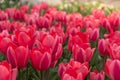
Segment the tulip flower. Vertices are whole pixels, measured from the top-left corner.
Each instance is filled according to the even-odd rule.
[[[70,37],[68,43],[68,49],[72,51],[72,48],[74,44],[76,44],[85,49],[89,47],[90,46],[89,42],[89,38],[88,34],[80,32],[76,33],[75,35],[71,36]]]
[[[6,37],[0,37],[0,51],[5,54],[6,54],[7,50],[7,48],[8,48],[10,43],[12,42],[10,38]]]
[[[56,63],[58,59],[62,56],[62,43],[60,37],[57,35],[52,35],[48,33],[44,32],[46,31],[41,31],[38,38],[40,39],[35,41],[35,45],[37,45],[37,48],[41,50],[43,49],[41,48],[45,49],[44,48],[50,49],[51,51],[52,58],[51,67],[53,67]]]
[[[42,16],[36,20],[36,23],[39,28],[49,28],[52,24],[52,18],[49,14],[45,14],[47,15]]]
[[[98,43],[98,49],[100,53],[102,56],[106,56],[109,55],[109,44],[107,43],[109,43],[107,39],[106,40],[104,39],[100,39]]]
[[[101,19],[105,17],[105,14],[103,10],[99,9],[95,9],[92,11],[92,15],[94,15],[94,17],[101,20]]]
[[[90,72],[90,80],[104,80],[105,74],[102,70],[102,72],[94,71],[92,72]]]
[[[119,55],[120,51],[120,45],[119,45],[115,43],[112,45],[111,45],[109,49],[111,58],[113,59],[117,59],[120,60],[120,53]]]
[[[10,64],[6,61],[2,61],[1,63],[0,61],[0,80],[16,80],[17,74],[17,68],[12,69]]]
[[[74,80],[84,80],[88,73],[89,72],[88,67],[88,63],[84,63],[82,64],[76,61],[72,60],[70,62],[63,64],[62,62],[59,66],[58,73],[61,78],[61,80],[71,80],[69,79]]]
[[[16,10],[16,8],[6,8],[5,11],[8,15],[9,18],[13,17],[14,13]]]
[[[17,67],[17,68],[21,69],[27,66],[29,55],[29,53],[28,48],[27,48],[23,46],[13,47],[14,46],[9,46],[7,50],[7,58],[8,60],[11,64],[13,68]]]
[[[0,10],[0,21],[7,20],[8,20],[8,14],[5,12]]]
[[[120,31],[117,31],[113,32],[109,33],[111,34],[107,34],[103,35],[105,36],[105,38],[109,39],[109,41],[111,45],[115,43],[120,45],[120,40],[119,35],[120,37]]]
[[[17,30],[14,32],[14,36],[13,34],[12,37],[13,42],[17,44],[18,45],[25,46],[25,47],[29,46],[27,47],[32,48],[36,37],[37,35],[35,31],[35,27],[33,26],[26,26],[30,28],[26,28],[22,27],[24,28],[21,27],[21,30]]]
[[[42,70],[40,71],[47,70],[50,66],[51,62],[52,58],[51,60],[51,56],[50,52],[44,50],[40,51],[40,50],[35,49],[31,51],[33,52],[30,54],[30,58],[32,63],[32,66],[37,70]]]
[[[108,32],[113,32],[113,31],[110,24],[109,20],[106,18],[105,18],[101,21],[101,25],[106,28]]]
[[[99,28],[93,28],[95,29],[89,28],[87,28],[86,33],[90,34],[89,35],[90,40],[94,41],[98,40],[99,36]]]
[[[65,42],[66,36],[63,30],[62,25],[57,23],[58,24],[56,24],[52,27],[50,29],[50,34],[56,36],[57,34],[60,38],[60,42],[63,42],[61,43]]]
[[[120,69],[120,61],[116,59],[116,60],[107,59],[105,66],[105,69],[107,76],[111,78],[111,80],[120,80],[120,73],[119,75]]]
[[[120,14],[116,12],[114,12],[108,16],[108,19],[110,23],[112,30],[114,31],[118,30],[118,26],[120,25],[120,17],[119,19],[120,15]]]
[[[93,55],[95,49],[94,48],[92,49],[89,47],[85,49],[82,48],[77,45],[74,45],[72,49],[72,53],[75,60],[82,63],[87,62],[89,62],[91,59]]]

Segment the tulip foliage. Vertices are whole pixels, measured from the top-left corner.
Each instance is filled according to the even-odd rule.
[[[113,12],[108,15],[105,14],[104,10],[98,9],[94,9],[90,15],[84,16],[80,13],[76,12],[72,12],[68,14],[67,11],[59,11],[56,7],[50,6],[46,3],[42,3],[40,4],[36,4],[31,7],[27,5],[21,5],[20,8],[7,8],[4,10],[0,10],[0,80],[120,80],[120,30],[119,32],[120,26],[120,12]]]

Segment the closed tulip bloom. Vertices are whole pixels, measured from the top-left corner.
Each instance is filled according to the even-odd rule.
[[[89,35],[89,39],[93,41],[94,41],[98,40],[99,36],[99,28],[91,29],[93,28],[87,28],[87,31],[86,31]]]
[[[119,74],[120,70],[120,61],[116,59],[116,60],[107,59],[105,66],[105,69],[107,76],[111,78],[111,80],[120,80],[120,72]]]
[[[109,55],[109,47],[108,40],[102,39],[101,38],[98,42],[98,49],[100,53],[102,56],[106,56]]]
[[[42,52],[37,49],[32,50],[32,53],[30,54],[30,58],[32,63],[32,66],[37,70],[42,70],[40,71],[46,70],[50,67],[51,61],[51,56],[50,52],[45,51],[43,50]]]
[[[74,45],[72,51],[73,56],[75,60],[82,63],[87,62],[89,62],[91,59],[93,55],[95,49],[94,48],[92,49],[89,47],[85,49],[82,49],[84,48],[77,46],[79,45]]]
[[[10,46],[9,48],[8,46],[7,52],[7,56],[8,60],[11,64],[13,68],[16,67],[18,67],[20,69],[26,67],[28,62],[29,54],[28,48],[27,48],[23,46],[21,46],[14,48]]]
[[[106,31],[112,32],[113,31],[110,24],[109,20],[106,18],[104,18],[101,22],[102,26],[106,28],[108,30]]]
[[[6,54],[7,50],[7,48],[8,48],[10,43],[12,42],[10,38],[6,37],[0,37],[0,51],[4,54]]]
[[[40,48],[40,51],[43,46],[43,48],[46,48],[51,50],[51,53],[50,53],[52,58],[51,67],[55,66],[56,63],[58,60],[61,57],[62,54],[62,42],[61,42],[60,36],[57,35],[51,35],[51,34],[44,33],[44,31],[40,33],[40,37],[39,38],[40,38],[39,41],[37,41],[36,45],[38,46],[38,48]],[[40,47],[41,47],[41,48]]]
[[[10,64],[6,61],[2,61],[1,63],[0,61],[0,80],[16,80],[17,72],[17,68],[12,69]]]
[[[1,13],[0,17],[0,21],[8,20],[8,14],[5,12],[0,10],[0,15]]]
[[[90,80],[104,80],[105,74],[102,70],[102,72],[94,71],[92,72],[90,72]]]

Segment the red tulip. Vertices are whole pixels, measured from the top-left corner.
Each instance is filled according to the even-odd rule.
[[[0,32],[2,32],[4,30],[8,30],[10,25],[11,25],[9,21],[7,20],[5,21],[0,21]]]
[[[71,80],[69,79],[74,80],[84,80],[87,75],[89,71],[88,68],[88,63],[84,63],[82,64],[76,61],[71,60],[69,63],[64,63],[66,64],[61,63],[59,66],[58,73],[61,78],[61,80]]]
[[[22,11],[18,9],[16,9],[13,16],[12,16],[14,20],[24,20],[24,14],[26,14]]]
[[[14,14],[16,10],[15,6],[14,8],[6,8],[5,11],[8,15],[8,17],[13,17]]]
[[[110,80],[120,80],[120,73],[119,75],[120,69],[120,61],[118,60],[113,60],[107,59],[105,66],[105,70],[107,75],[108,76],[112,79]]]
[[[27,5],[21,5],[20,10],[26,13],[28,12],[29,8],[29,6]]]
[[[51,67],[52,67],[56,64],[57,60],[61,57],[62,53],[62,44],[60,40],[60,37],[57,35],[54,36],[53,34],[53,36],[49,34],[44,31],[41,31],[40,34],[39,41],[36,40],[35,45],[37,45],[37,47],[41,50],[43,48],[44,48],[52,50],[51,53],[52,58]]]
[[[39,28],[49,28],[52,24],[52,18],[49,14],[45,14],[47,15],[41,16],[41,17],[37,19],[36,23]]]
[[[1,63],[0,61],[0,80],[16,80],[17,72],[17,68],[12,69],[10,64],[6,61],[2,61]]]
[[[105,38],[109,39],[109,41],[111,45],[115,43],[119,45],[120,45],[120,40],[119,35],[120,37],[120,31],[116,31],[114,32],[109,33],[111,34],[107,34],[103,35],[105,36]]]
[[[109,43],[107,39],[106,40],[104,39],[100,39],[98,43],[98,49],[100,53],[102,56],[106,56],[109,55]]]
[[[120,60],[120,53],[119,55],[120,51],[120,45],[118,45],[115,43],[112,45],[111,45],[109,49],[111,58],[113,59],[117,59]]]
[[[113,32],[113,31],[110,24],[109,20],[106,18],[104,18],[101,22],[102,26],[106,28],[108,30],[106,31],[112,32]]]
[[[56,24],[52,27],[50,29],[50,34],[54,36],[58,35],[60,38],[60,42],[63,42],[61,43],[65,42],[66,36],[63,30],[62,25],[57,23],[58,24]]]
[[[7,53],[7,57],[9,62],[11,63],[12,67],[18,67],[20,69],[26,67],[26,66],[28,62],[29,54],[28,48],[24,47],[25,46],[20,46],[15,48],[10,46],[9,48],[8,46]]]
[[[54,17],[54,19],[62,23],[66,23],[66,12],[64,11],[56,11],[56,13]]]
[[[92,72],[90,72],[90,80],[104,80],[105,75],[103,71],[102,72],[94,71]]]
[[[27,24],[33,25],[31,24],[36,24],[36,22],[39,17],[40,16],[36,13],[32,13],[34,14],[25,14],[24,17],[26,23],[27,21]]]
[[[89,62],[91,59],[93,55],[95,49],[94,48],[92,49],[89,47],[85,49],[82,49],[84,48],[77,46],[79,45],[74,45],[72,51],[73,56],[75,60],[82,63],[87,62]]]
[[[114,31],[118,30],[118,26],[120,25],[120,13],[118,12],[115,12],[111,13],[108,17],[108,19],[111,25],[112,30]]]
[[[51,62],[52,58],[51,60],[51,56],[50,52],[44,50],[40,51],[36,49],[31,51],[33,52],[30,54],[30,58],[32,63],[32,66],[37,70],[43,70],[41,71],[46,70],[50,67]]]
[[[90,46],[89,42],[89,38],[88,34],[80,32],[76,33],[75,35],[71,36],[70,37],[68,43],[68,49],[72,51],[72,48],[74,44],[76,44],[85,49],[89,47]]]
[[[8,20],[8,14],[5,12],[0,10],[0,21],[7,20]]]
[[[6,54],[7,50],[7,49],[12,41],[11,40],[11,39],[7,37],[3,37],[3,39],[1,36],[0,43],[0,51],[5,54]]]
[[[92,16],[93,14],[95,18],[100,19],[100,20],[104,18],[105,16],[104,10],[96,9],[95,11],[95,8],[92,12]]]
[[[26,26],[30,28],[27,28],[21,27],[21,30],[17,30],[15,31],[15,35],[11,35],[14,36],[12,38],[14,43],[18,44],[16,45],[26,46],[24,47],[29,46],[27,47],[32,48],[37,35],[35,32],[35,27],[31,25],[32,26]]]
[[[95,29],[89,28],[87,28],[86,33],[90,34],[89,35],[90,40],[94,41],[98,40],[99,36],[99,28],[93,28]]]

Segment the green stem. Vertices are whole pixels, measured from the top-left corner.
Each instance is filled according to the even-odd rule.
[[[44,80],[44,76],[43,71],[40,71],[40,72],[41,79],[39,80]]]
[[[46,80],[49,80],[49,68],[46,72]]]
[[[22,80],[22,70],[19,69],[19,71],[18,80]]]
[[[26,68],[26,80],[28,80],[29,73],[28,66]]]

